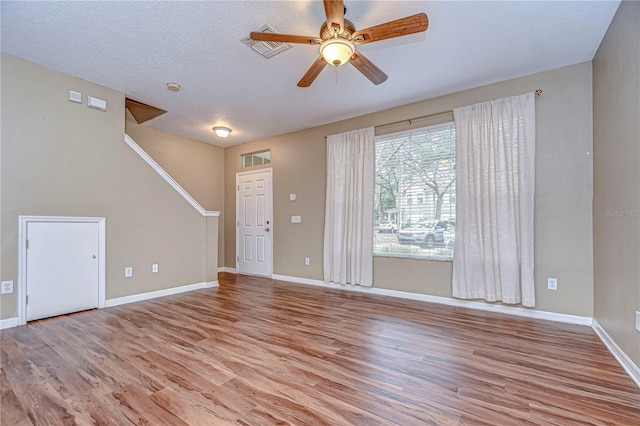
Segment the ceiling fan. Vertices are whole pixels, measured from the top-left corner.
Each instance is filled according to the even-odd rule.
[[[313,37],[294,35],[256,32],[251,32],[250,39],[257,41],[293,43],[316,45],[320,45],[320,56],[297,84],[300,87],[309,87],[327,64],[339,66],[349,62],[375,85],[381,84],[389,77],[357,50],[354,46],[425,31],[429,25],[426,13],[421,13],[357,31],[353,23],[344,18],[345,8],[342,0],[324,0],[324,7],[327,20],[320,28],[320,37]]]

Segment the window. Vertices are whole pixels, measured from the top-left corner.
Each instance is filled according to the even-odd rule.
[[[243,168],[251,167],[253,166],[269,164],[270,162],[270,149],[262,151],[244,154],[241,155],[241,163]]]
[[[453,256],[453,243],[455,239],[455,132],[454,122],[410,131],[376,137],[375,146],[376,151],[375,158],[376,171],[375,175],[374,248],[374,255],[405,257],[438,260],[451,260]]]

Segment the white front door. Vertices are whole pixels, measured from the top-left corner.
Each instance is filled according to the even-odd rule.
[[[272,273],[272,234],[273,230],[272,221],[272,171],[270,168],[255,171],[238,173],[236,177],[237,187],[236,209],[237,217],[236,250],[237,254],[236,271],[240,273],[270,277]]]
[[[26,252],[26,320],[30,321],[99,307],[99,247],[100,227],[99,223],[73,222],[39,222],[33,221],[26,224],[27,247]]]

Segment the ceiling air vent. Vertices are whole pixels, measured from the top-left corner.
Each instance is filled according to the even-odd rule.
[[[289,43],[275,42],[255,41],[250,38],[247,38],[242,41],[249,46],[254,50],[266,58],[270,58],[286,50],[290,49],[293,46]],[[272,33],[277,33],[274,29],[267,24],[257,30],[257,32]]]

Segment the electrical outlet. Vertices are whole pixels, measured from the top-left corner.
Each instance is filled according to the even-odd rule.
[[[636,330],[640,332],[640,312],[638,311],[635,312],[636,325],[635,326]]]
[[[305,265],[308,266],[310,265],[310,259],[311,258],[307,257],[305,259]]]
[[[558,286],[558,282],[557,278],[548,278],[548,289],[551,290],[557,290]]]
[[[1,284],[1,294],[9,294],[13,293],[13,282],[12,280],[10,281],[2,281]]]
[[[152,264],[152,273],[157,273],[159,271],[159,267],[158,264]]]
[[[124,274],[125,278],[132,277],[133,273],[133,268],[131,267],[125,267]]]

